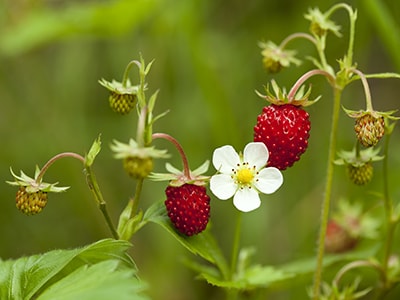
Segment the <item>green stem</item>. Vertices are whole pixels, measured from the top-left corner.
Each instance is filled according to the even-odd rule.
[[[363,85],[365,96],[366,106],[366,110],[369,112],[373,112],[373,108],[372,103],[371,94],[370,90],[369,85],[365,76],[362,72],[356,69],[352,69],[351,71],[357,74],[361,80],[361,81]]]
[[[236,227],[235,225],[234,237],[232,247],[231,261],[230,272],[230,280],[233,280],[235,275],[237,271],[237,266],[239,251],[239,249],[241,233],[242,213],[241,212],[237,212]],[[231,289],[227,290],[227,299],[229,300],[233,300],[237,299],[238,295],[238,290],[233,288],[234,289]]]
[[[129,73],[133,65],[138,65],[139,67],[140,63],[138,61],[134,60],[132,61],[130,61],[125,69],[123,76],[122,86],[125,87],[127,86],[127,83],[129,79]]]
[[[328,72],[332,71],[332,68],[328,65],[325,54],[326,38],[326,34],[319,37],[317,39],[317,43],[316,45],[318,54],[320,58],[321,64],[322,69]]]
[[[115,239],[119,239],[119,236],[114,226],[107,210],[106,203],[101,192],[97,182],[97,180],[90,166],[85,166],[86,175],[87,177],[87,181],[89,188],[92,192],[96,201],[97,201],[99,208],[101,211],[112,234]]]
[[[295,33],[288,36],[283,40],[279,46],[279,48],[283,49],[289,42],[293,40],[298,38],[302,38],[306,39],[310,41],[315,45],[317,45],[317,41],[314,37],[309,34],[305,33]]]
[[[324,251],[324,247],[327,227],[329,215],[331,200],[332,183],[333,179],[334,165],[334,160],[336,152],[337,133],[341,98],[341,89],[335,88],[334,91],[334,101],[330,136],[328,160],[327,163],[327,170],[325,186],[324,197],[322,205],[321,216],[321,221],[318,241],[317,260],[316,269],[314,277],[313,290],[313,300],[318,300],[319,299],[322,274]]]
[[[140,196],[142,191],[143,186],[144,178],[141,178],[137,180],[136,186],[135,195],[133,199],[133,203],[130,215],[130,219],[134,217],[136,214],[138,208]]]
[[[383,265],[383,269],[385,274],[387,273],[393,240],[394,233],[397,223],[394,219],[393,212],[393,204],[389,192],[389,183],[388,168],[389,144],[391,133],[386,136],[384,148],[383,173],[383,195],[384,207],[386,216],[387,228],[387,236],[385,241],[384,250]],[[386,284],[383,285],[386,286]]]
[[[353,261],[347,264],[340,269],[333,280],[333,286],[338,287],[339,285],[340,280],[343,278],[344,274],[353,269],[363,267],[369,267],[374,269],[379,273],[380,277],[384,277],[385,275],[383,271],[381,266],[379,264],[372,261],[364,260],[356,260],[358,261]]]
[[[242,213],[238,211],[238,215],[237,217],[233,243],[232,247],[231,264],[231,280],[232,278],[236,272],[238,258],[240,239],[241,233]]]
[[[349,68],[352,64],[353,54],[354,45],[355,29],[355,25],[357,17],[357,13],[353,11],[352,7],[345,3],[338,3],[330,8],[325,14],[326,17],[328,17],[332,14],[339,9],[343,8],[344,9],[348,12],[350,20],[349,39],[349,43],[347,53],[347,60],[349,64]]]
[[[87,182],[90,190],[91,190],[98,205],[114,238],[118,240],[118,234],[112,222],[107,209],[106,204],[101,193],[95,176],[92,171],[91,167],[86,164],[85,158],[80,155],[76,153],[70,152],[65,152],[54,156],[43,166],[36,180],[37,182],[41,182],[40,181],[49,167],[56,161],[61,158],[68,157],[76,158],[77,159],[84,163],[87,178]]]

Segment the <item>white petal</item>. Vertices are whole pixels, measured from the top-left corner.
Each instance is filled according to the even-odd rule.
[[[229,175],[222,174],[219,174],[212,176],[210,180],[210,189],[214,195],[218,198],[222,200],[226,200],[232,197],[235,193],[237,189],[237,186]]]
[[[229,145],[228,145],[220,147],[214,150],[213,157],[213,164],[215,168],[216,169],[222,173],[227,174],[231,174],[232,170],[236,168],[237,164],[240,163],[240,158],[233,147]]]
[[[244,189],[239,189],[236,193],[233,199],[234,204],[237,209],[243,212],[248,212],[257,209],[260,205],[261,203],[258,192],[254,189],[250,188],[242,188]]]
[[[250,166],[256,166],[257,171],[258,170],[266,166],[269,157],[269,153],[267,148],[264,143],[260,142],[252,142],[247,144],[244,150],[243,155],[243,160],[244,162],[248,162]]]
[[[256,177],[256,179],[254,182],[255,187],[261,192],[266,194],[270,194],[275,192],[282,184],[283,182],[283,178],[282,174],[279,169],[278,169],[274,167],[267,167],[269,168],[262,169]]]

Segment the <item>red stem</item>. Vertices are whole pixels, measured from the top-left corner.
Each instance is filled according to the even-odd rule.
[[[39,183],[42,178],[49,167],[57,160],[64,157],[72,157],[82,161],[84,164],[85,162],[85,158],[80,155],[76,153],[70,152],[65,152],[56,155],[49,160],[48,161],[42,168],[36,179],[36,182]]]
[[[188,179],[191,179],[190,170],[187,158],[182,147],[176,139],[169,135],[164,133],[154,133],[152,136],[153,139],[161,138],[169,141],[176,147],[182,159],[183,167],[183,172],[184,176]]]

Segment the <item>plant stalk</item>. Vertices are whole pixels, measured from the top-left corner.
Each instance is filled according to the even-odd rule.
[[[334,160],[336,152],[337,135],[341,96],[341,89],[335,87],[334,92],[334,98],[332,118],[330,137],[326,177],[324,197],[322,205],[320,227],[318,241],[316,271],[315,271],[313,287],[313,299],[318,300],[320,293],[320,287],[322,275],[323,261],[325,246],[325,240],[331,202],[331,197],[334,168]]]
[[[114,226],[107,210],[106,203],[101,192],[97,182],[97,180],[90,166],[85,166],[85,170],[87,178],[87,183],[94,196],[94,197],[98,204],[98,206],[102,213],[111,232],[113,237],[116,239],[119,239],[119,236]]]

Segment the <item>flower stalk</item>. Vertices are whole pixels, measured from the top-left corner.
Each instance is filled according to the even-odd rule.
[[[328,156],[327,169],[325,181],[325,185],[324,198],[322,204],[320,226],[317,249],[317,261],[313,286],[313,300],[318,300],[319,299],[323,265],[324,250],[327,226],[328,224],[331,201],[332,186],[334,169],[334,160],[336,152],[337,135],[341,98],[341,89],[335,88],[334,93],[333,109],[332,116]]]

